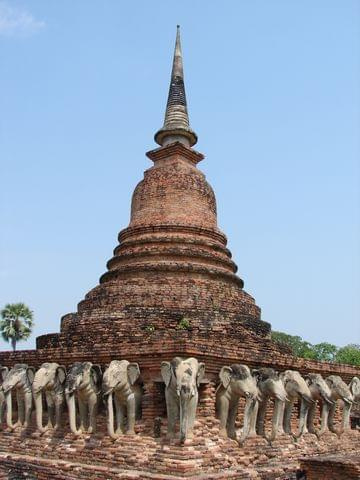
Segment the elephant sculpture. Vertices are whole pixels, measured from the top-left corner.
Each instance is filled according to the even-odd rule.
[[[238,406],[240,397],[246,398],[244,416],[244,423],[241,436],[239,440],[241,444],[250,435],[256,435],[256,420],[258,408],[258,403],[261,397],[255,378],[252,375],[248,366],[239,364],[234,364],[230,366],[223,366],[219,374],[219,377],[221,382],[216,392],[216,407],[217,415],[220,421],[220,435],[228,438],[236,439],[235,423],[237,415]]]
[[[331,392],[329,386],[320,374],[311,373],[305,376],[305,380],[309,388],[313,402],[309,407],[308,417],[307,421],[308,431],[317,435],[318,439],[328,428],[328,420],[329,408],[335,403],[331,398]],[[321,406],[321,419],[320,430],[317,430],[314,425],[314,421],[316,413],[316,408],[318,402]]]
[[[330,431],[339,435],[345,431],[350,429],[349,417],[350,419],[350,412],[353,402],[353,396],[349,387],[341,378],[340,376],[334,375],[329,375],[325,380],[330,389],[331,393],[331,399],[333,403],[330,407],[329,411],[328,422],[328,426]],[[338,400],[342,400],[343,404],[343,409],[342,420],[340,430],[337,430],[334,425],[334,417]]]
[[[292,370],[286,370],[280,374],[280,378],[283,382],[288,399],[285,404],[283,419],[283,425],[285,433],[292,434],[291,423],[291,417],[294,405],[297,399],[301,402],[300,411],[299,428],[298,435],[293,435],[295,439],[307,432],[307,420],[309,408],[314,402],[312,398],[310,390],[305,380],[298,371]]]
[[[2,426],[4,410],[5,402],[5,396],[3,390],[2,385],[8,373],[8,367],[4,366],[0,366],[0,426]]]
[[[193,434],[193,429],[198,401],[198,388],[205,373],[205,364],[199,362],[194,358],[190,358],[184,359],[176,356],[171,362],[162,362],[161,367],[161,372],[165,385],[165,393],[168,423],[167,432],[168,438],[174,438],[175,434],[175,424],[177,419],[180,418],[180,440],[182,443]]]
[[[32,385],[32,389],[36,412],[36,420],[37,428],[42,434],[51,428],[57,429],[60,425],[62,409],[65,401],[65,387],[66,371],[65,367],[55,363],[43,363],[39,369],[35,374],[34,380]],[[48,418],[46,427],[43,424],[43,394],[45,397],[47,408]]]
[[[353,377],[349,385],[349,388],[351,393],[353,397],[353,402],[356,403],[360,403],[360,378],[358,377]]]
[[[121,433],[134,434],[135,419],[139,418],[140,414],[142,394],[142,389],[140,385],[136,383],[140,375],[139,365],[136,363],[130,363],[126,360],[113,360],[104,372],[102,386],[103,396],[107,403],[107,409],[108,413],[107,424],[108,433],[111,438],[116,439]],[[114,433],[114,403],[116,414],[116,430]],[[127,424],[125,429],[125,420],[127,417]]]
[[[264,367],[253,371],[253,375],[257,378],[257,385],[260,391],[262,399],[259,403],[259,409],[257,419],[256,428],[257,434],[266,437],[265,430],[265,417],[269,399],[274,399],[274,409],[272,417],[271,437],[267,439],[271,441],[275,440],[278,434],[284,434],[282,422],[282,413],[284,410],[285,403],[288,399],[283,383],[279,376],[279,373],[272,368],[268,368]]]
[[[360,403],[360,378],[358,377],[353,377],[349,385],[349,388],[353,397],[353,401],[355,405]],[[346,425],[350,425],[350,408],[347,415],[346,424]]]
[[[32,385],[35,374],[35,368],[31,367],[26,364],[15,364],[10,370],[6,376],[2,385],[2,389],[4,393],[5,397],[7,411],[6,414],[6,422],[8,427],[12,430],[20,426],[26,429],[30,423],[32,410]],[[18,411],[18,421],[14,424],[12,420],[12,392],[15,391]]]
[[[83,432],[92,433],[96,432],[96,419],[99,396],[101,392],[101,384],[102,376],[101,367],[90,362],[75,362],[71,367],[66,377],[65,386],[65,396],[68,408],[70,428],[72,432],[77,436],[81,435]],[[80,417],[80,424],[77,429],[76,415],[76,401],[77,399]]]

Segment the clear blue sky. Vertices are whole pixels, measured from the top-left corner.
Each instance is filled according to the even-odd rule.
[[[217,195],[219,227],[225,232],[247,291],[255,297],[265,319],[276,329],[299,335],[313,342],[328,341],[339,345],[360,342],[360,139],[360,3],[356,0],[293,0],[173,1],[61,0],[0,0],[0,86],[1,236],[0,307],[9,302],[23,301],[34,310],[36,325],[34,337],[18,348],[32,348],[36,335],[58,331],[61,315],[74,310],[87,291],[96,285],[117,242],[117,232],[128,225],[131,193],[150,163],[143,153],[154,147],[153,134],[162,125],[170,74],[176,24],[181,26],[187,93],[191,125],[200,138],[196,148],[207,156],[201,166]]]

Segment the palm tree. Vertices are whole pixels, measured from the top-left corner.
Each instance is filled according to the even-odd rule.
[[[33,322],[33,312],[23,303],[6,304],[4,308],[0,313],[1,317],[0,324],[0,332],[4,340],[11,343],[14,352],[16,349],[16,345],[18,341],[28,339],[32,332]]]

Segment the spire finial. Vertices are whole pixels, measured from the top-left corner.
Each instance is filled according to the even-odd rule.
[[[183,65],[180,37],[180,26],[177,24],[177,31],[172,70],[171,79],[168,98],[165,116],[164,125],[155,135],[155,141],[162,146],[178,141],[189,147],[193,146],[197,141],[197,135],[190,129],[187,107],[184,82]]]

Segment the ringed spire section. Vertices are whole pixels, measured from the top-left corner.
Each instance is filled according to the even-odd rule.
[[[165,116],[163,127],[155,134],[154,139],[161,146],[165,146],[178,141],[182,143],[187,147],[191,147],[197,143],[197,135],[190,127],[188,114],[184,81],[183,64],[180,36],[180,28],[178,24],[175,46],[173,62],[170,85]]]

